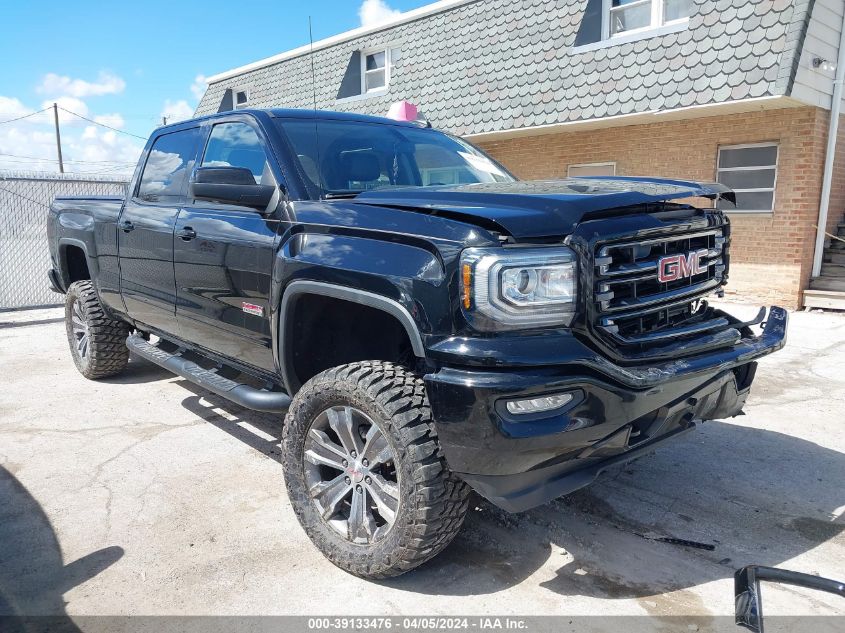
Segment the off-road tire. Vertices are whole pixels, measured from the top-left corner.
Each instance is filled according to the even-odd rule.
[[[468,508],[469,487],[448,469],[440,448],[423,382],[403,367],[388,362],[365,361],[332,368],[317,375],[307,382],[296,395],[286,416],[283,432],[283,469],[290,502],[304,530],[320,551],[333,563],[350,574],[369,579],[383,579],[399,575],[415,568],[440,553],[459,532]],[[349,406],[357,408],[378,423],[394,451],[396,471],[399,475],[399,507],[392,526],[383,538],[373,543],[359,544],[351,542],[324,521],[309,494],[305,478],[304,447],[311,425],[319,414],[332,406]]]
[[[84,377],[94,380],[118,374],[125,368],[129,360],[129,351],[125,344],[130,331],[130,326],[124,322],[107,317],[91,281],[83,280],[71,284],[66,295],[65,310],[65,317],[67,336],[72,357],[77,368]],[[87,325],[88,341],[87,353],[84,359],[78,347],[73,325],[74,305],[78,305],[83,321]]]

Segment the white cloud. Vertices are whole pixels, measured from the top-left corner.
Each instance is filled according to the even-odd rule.
[[[125,124],[123,117],[118,113],[112,113],[108,114],[104,114],[93,117],[93,120],[104,125],[114,128],[122,129]]]
[[[192,118],[194,117],[195,107],[185,99],[166,99],[161,112],[160,117],[166,120],[168,124]],[[192,101],[199,101],[203,96],[207,87],[207,81],[205,75],[201,74],[197,74],[193,82],[190,86],[190,90],[194,98]]]
[[[43,77],[41,84],[35,89],[39,93],[53,96],[64,95],[79,98],[93,96],[99,96],[107,94],[116,94],[122,92],[125,87],[125,81],[118,76],[107,72],[101,72],[96,81],[91,82],[80,79],[73,79],[67,76],[63,76],[53,73],[49,73]]]
[[[161,114],[161,116],[166,118],[168,124],[192,118],[194,115],[194,108],[188,104],[186,100],[182,100],[172,101],[168,98],[164,104]]]
[[[19,99],[15,98],[0,96],[0,120],[5,121],[11,119],[13,119],[31,114],[33,110],[25,106]]]
[[[63,151],[74,160],[90,163],[80,168],[88,171],[102,168],[115,169],[123,168],[127,172],[131,172],[140,154],[142,142],[117,133],[117,132],[94,126],[88,126],[80,136],[73,135],[68,139],[67,148],[63,147]],[[104,164],[107,160],[113,164]]]
[[[383,0],[364,0],[359,8],[358,13],[360,19],[361,25],[365,27],[374,26],[393,19],[401,15],[401,11],[393,9]]]
[[[205,93],[207,86],[207,80],[204,74],[198,74],[195,78],[191,86],[191,91],[196,101],[202,100],[201,99]]]
[[[59,106],[58,112],[60,124],[66,124],[70,125],[83,123],[83,121],[72,113],[85,117],[89,117],[89,109],[86,103],[80,99],[68,96],[62,96],[52,99],[43,101],[40,108],[52,108],[53,102]]]
[[[85,122],[78,118],[59,110],[63,156],[65,160],[65,172],[106,173],[117,175],[130,175],[142,149],[142,141]],[[50,109],[45,113],[0,126],[0,169],[55,172],[58,168],[53,113]],[[92,115],[84,101],[68,95],[45,101],[42,107],[51,107],[54,100],[62,107],[110,126],[118,128],[125,123],[119,114]],[[35,111],[16,98],[0,96],[0,120],[6,120],[31,113]]]

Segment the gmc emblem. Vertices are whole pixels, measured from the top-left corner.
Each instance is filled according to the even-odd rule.
[[[658,281],[664,283],[686,278],[706,272],[709,267],[702,262],[708,252],[705,248],[697,251],[681,254],[670,255],[662,257],[658,260]]]

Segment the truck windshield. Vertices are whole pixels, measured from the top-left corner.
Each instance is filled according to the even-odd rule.
[[[432,129],[355,121],[300,119],[277,119],[278,125],[289,140],[309,183],[324,197],[342,197],[355,195],[364,191],[387,187],[412,187],[477,183],[510,182],[516,180],[504,168],[477,149],[463,140]]]

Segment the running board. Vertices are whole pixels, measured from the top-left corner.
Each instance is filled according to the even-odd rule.
[[[244,407],[258,411],[271,412],[286,412],[290,405],[291,397],[285,393],[259,389],[221,376],[215,370],[205,369],[181,356],[182,350],[178,350],[174,353],[166,351],[133,333],[128,337],[126,345],[131,352],[196,384],[201,387]]]

